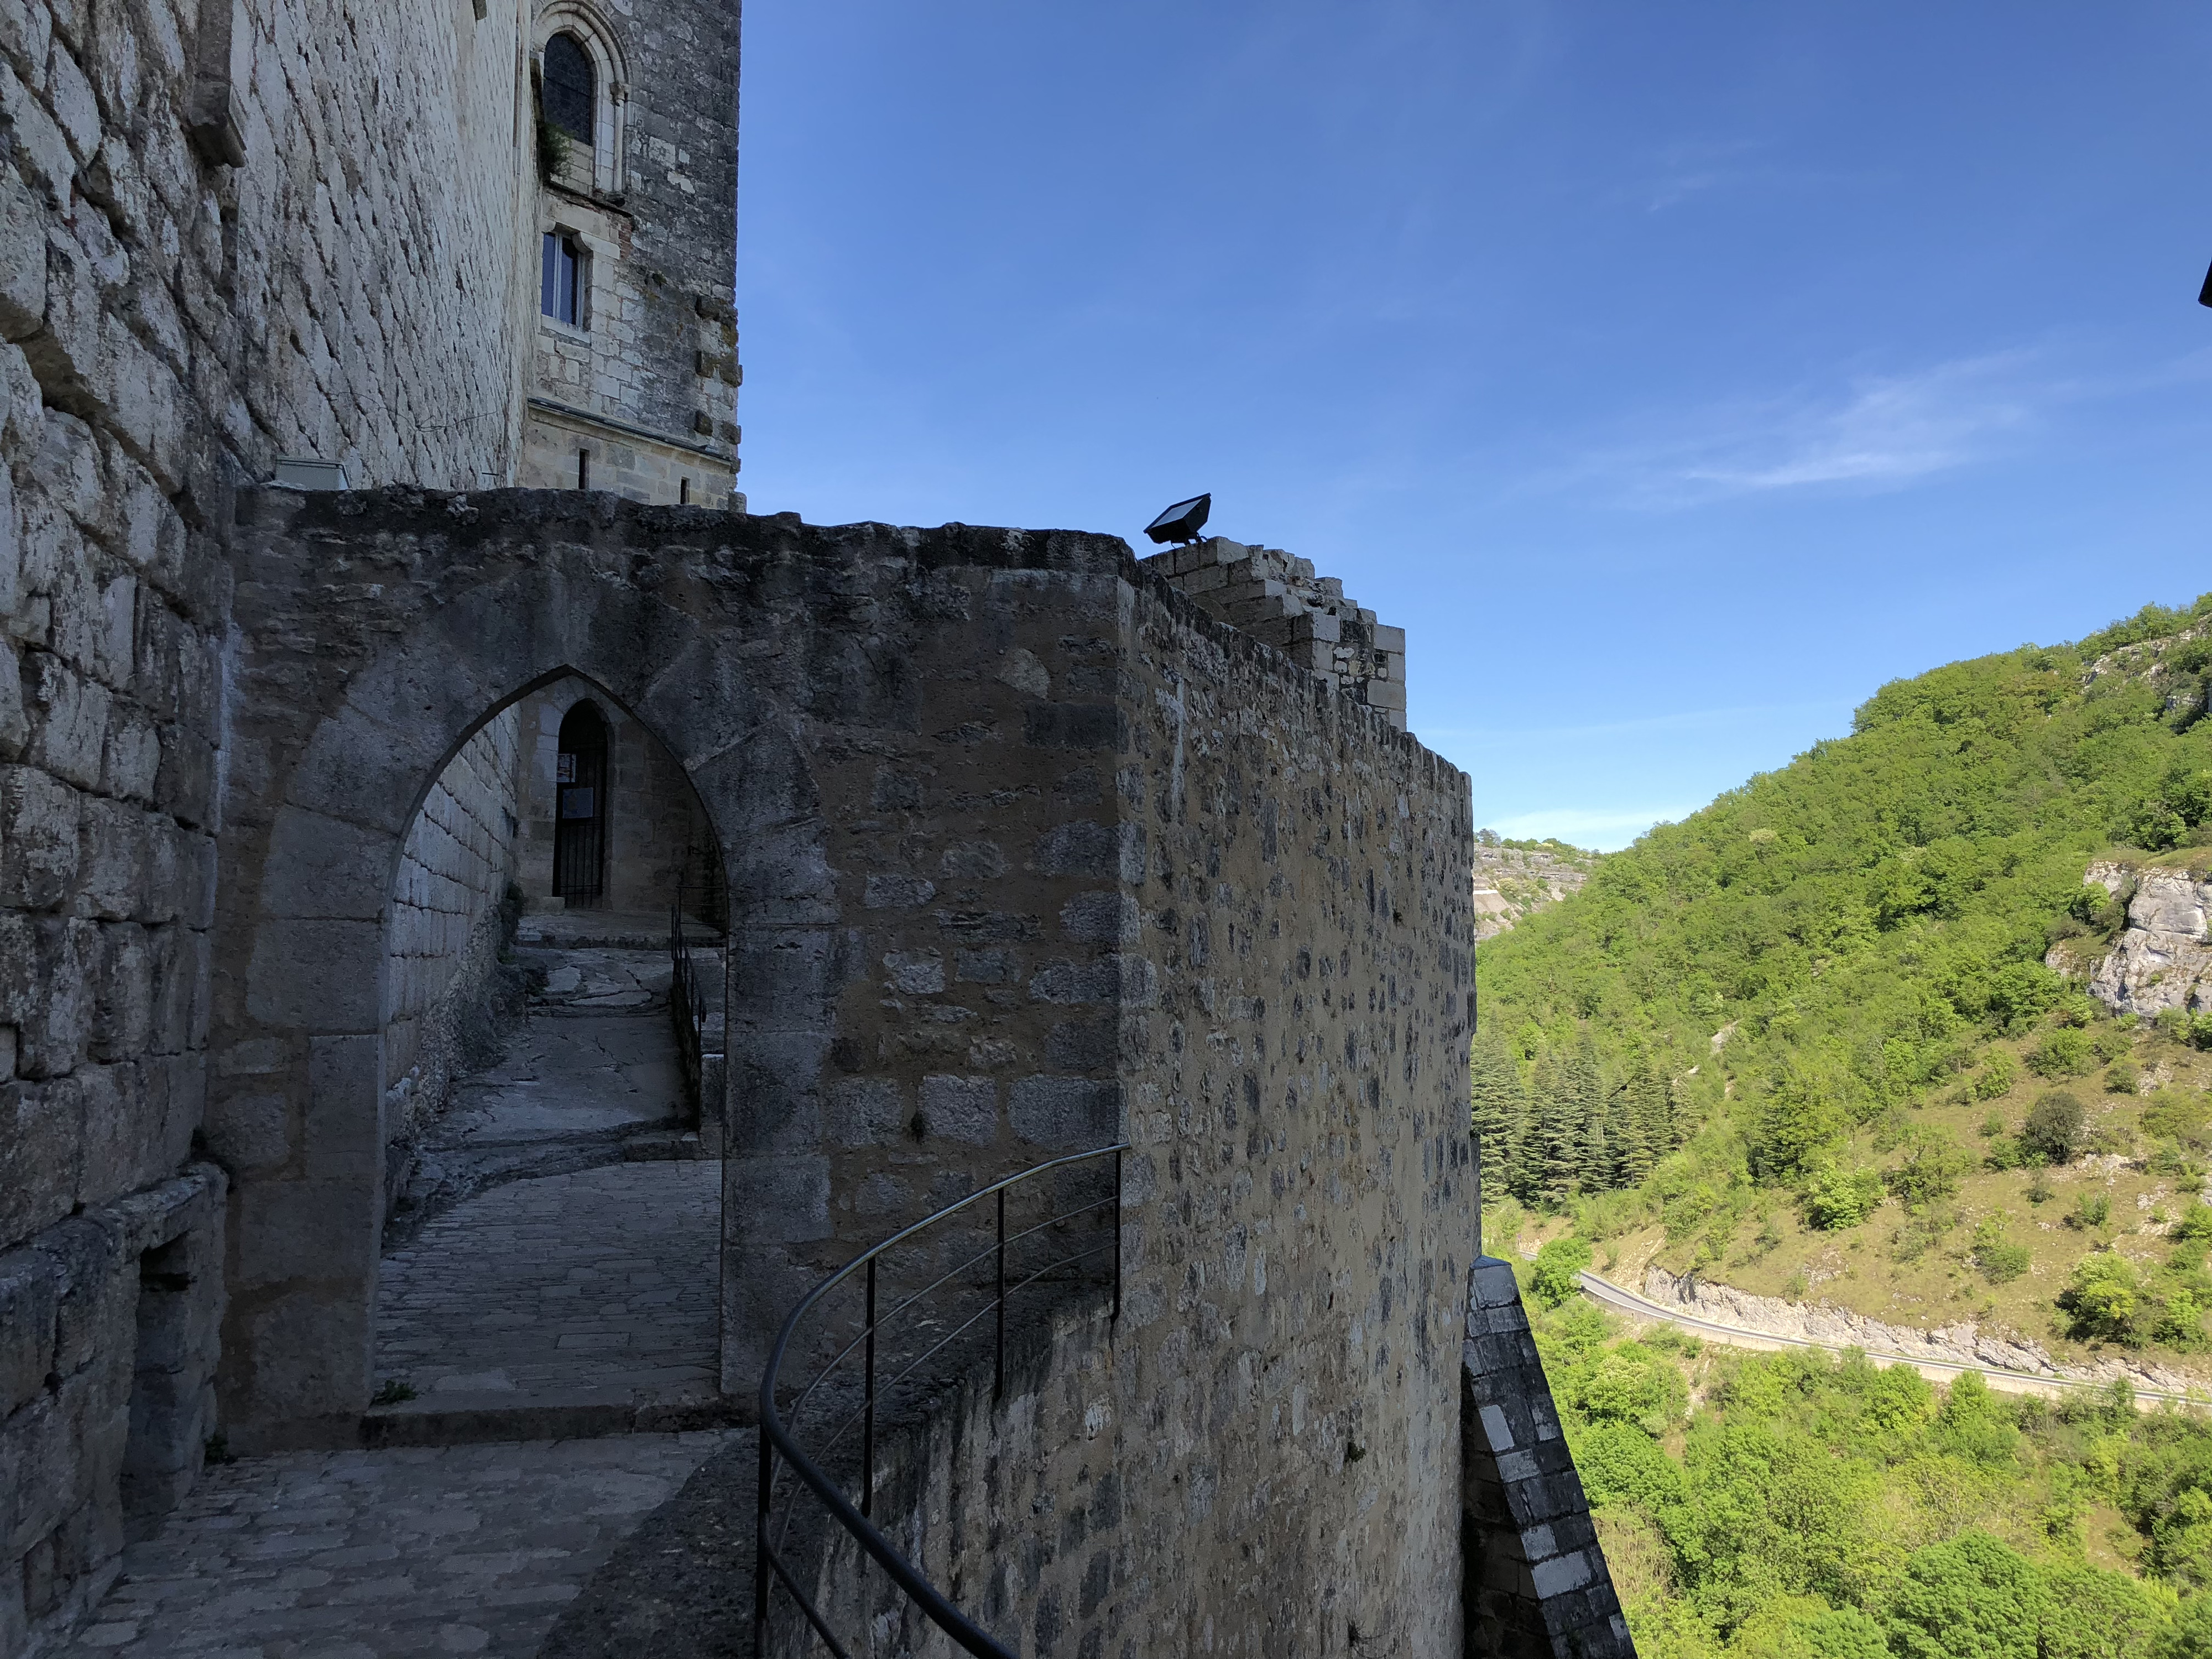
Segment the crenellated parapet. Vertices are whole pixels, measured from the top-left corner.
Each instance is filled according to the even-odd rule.
[[[1311,562],[1281,551],[1215,537],[1145,558],[1139,566],[1196,602],[1207,614],[1288,654],[1298,665],[1328,680],[1353,700],[1376,708],[1397,729],[1407,730],[1406,643],[1404,629],[1380,623],[1375,612],[1346,596],[1340,579],[1318,576]]]

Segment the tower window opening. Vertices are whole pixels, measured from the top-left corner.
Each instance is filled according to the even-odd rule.
[[[587,287],[588,258],[568,233],[556,230],[544,234],[541,274],[541,311],[545,316],[580,328],[586,325],[584,295]]]
[[[689,477],[679,477],[679,504],[689,504],[690,498]]]
[[[580,490],[587,490],[590,487],[589,453],[587,449],[579,449],[577,461],[577,488]]]
[[[580,41],[571,33],[553,33],[544,48],[542,103],[546,121],[587,147],[593,143],[596,96],[596,76],[592,61]]]

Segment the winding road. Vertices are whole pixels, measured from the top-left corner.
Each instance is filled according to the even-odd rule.
[[[1841,1354],[1850,1351],[1849,1346],[1773,1334],[1727,1324],[1672,1309],[1584,1271],[1577,1278],[1583,1293],[1601,1305],[1638,1319],[1670,1324],[1725,1345],[1768,1351],[1793,1348],[1811,1349]],[[2102,1390],[2110,1385],[2106,1381],[2022,1371],[2013,1369],[1861,1348],[1877,1364],[1910,1364],[1934,1381],[1970,1371],[1978,1372],[1995,1388],[2012,1392],[2057,1394],[2077,1389]],[[2166,1402],[2202,1410],[2212,1408],[2212,1393],[2162,1389],[2140,1382],[2133,1384],[2137,1401]]]

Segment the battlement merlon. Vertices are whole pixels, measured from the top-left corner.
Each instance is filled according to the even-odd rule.
[[[1192,599],[1215,618],[1284,652],[1304,667],[1331,681],[1339,690],[1382,714],[1395,728],[1407,730],[1405,629],[1379,623],[1376,613],[1345,596],[1340,579],[1316,576],[1313,562],[1282,551],[1213,537],[1141,559],[1140,566]]]

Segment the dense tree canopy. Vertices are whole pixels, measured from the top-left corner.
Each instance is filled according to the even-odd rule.
[[[1763,1355],[1705,1348],[1668,1330],[1626,1341],[1594,1304],[1577,1298],[1536,1316],[1538,1342],[1642,1654],[1661,1659],[2212,1659],[2212,1420],[2196,1413],[2137,1411],[2124,1387],[2052,1399],[1995,1395],[1972,1373],[1939,1390],[1912,1370],[1808,1352]]]
[[[2088,1005],[2044,958],[2063,939],[2093,947],[2124,923],[2124,908],[2082,879],[2087,860],[2118,843],[2145,854],[2212,842],[2212,722],[2202,721],[2212,643],[2192,637],[2212,594],[2184,612],[2153,607],[2075,646],[2021,648],[1886,685],[1856,714],[1853,730],[1604,860],[1581,893],[1480,946],[1473,1103],[1491,1189],[1546,1208],[1636,1188],[1656,1202],[1711,1206],[1731,1176],[1799,1188],[1811,1211],[1846,1218],[1885,1190],[1910,1206],[1940,1195],[1961,1154],[1925,1140],[1885,1172],[1836,1169],[1835,1152],[1852,1131],[1945,1086],[2001,1095],[2015,1079],[2013,1056],[1985,1047],[1992,1038],[2041,1030],[2024,1063],[2056,1084],[2105,1064]],[[2038,1119],[2031,1156],[2067,1157],[2068,1115],[2059,1107]]]

